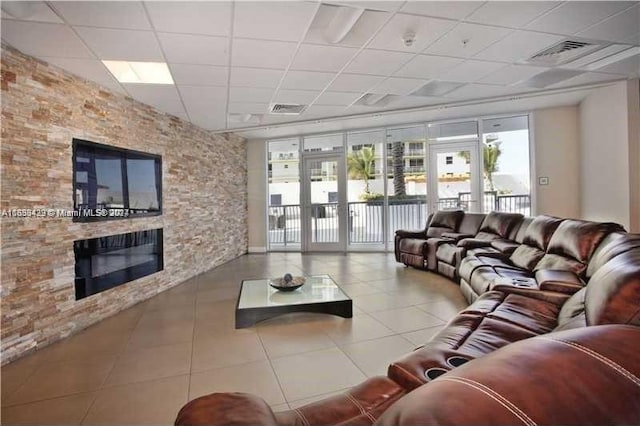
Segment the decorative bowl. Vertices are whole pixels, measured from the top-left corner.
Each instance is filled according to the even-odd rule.
[[[299,288],[305,284],[306,279],[303,277],[297,276],[299,277],[293,277],[291,281],[286,282],[283,278],[275,278],[269,280],[269,285],[274,288],[280,291],[287,292],[293,291]]]

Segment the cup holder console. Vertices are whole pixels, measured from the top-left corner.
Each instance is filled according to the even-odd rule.
[[[425,377],[429,380],[433,380],[442,375],[448,372],[449,371],[443,368],[439,368],[435,367],[437,368],[431,368],[425,371]]]
[[[459,356],[454,356],[447,359],[447,364],[448,364],[453,368],[459,367],[469,361],[470,360]]]

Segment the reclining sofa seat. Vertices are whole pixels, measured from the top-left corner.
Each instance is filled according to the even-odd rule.
[[[398,262],[421,269],[427,268],[427,240],[431,238],[438,238],[444,233],[453,233],[457,232],[461,221],[465,213],[459,209],[452,211],[439,211],[429,216],[426,226],[424,230],[417,231],[397,230],[395,236],[395,244],[394,244],[396,260]]]
[[[602,223],[570,219],[564,220],[547,216],[539,216],[529,226],[522,245],[516,249],[508,259],[489,259],[477,256],[470,256],[460,262],[460,280],[461,290],[470,303],[483,293],[492,289],[503,279],[510,280],[524,280],[540,290],[571,294],[583,287],[587,278],[586,272],[588,263],[596,249],[609,234],[625,230],[620,225],[612,223]]]
[[[491,247],[491,243],[497,241],[509,241],[508,238],[511,232],[515,227],[519,226],[523,219],[523,215],[512,213],[492,212],[483,217],[477,232],[463,238],[445,242],[438,247],[436,251],[437,267],[438,272],[452,279],[457,279],[458,275],[458,267],[462,259],[466,256],[467,250],[480,248]],[[480,219],[476,215],[473,219]],[[465,214],[465,218],[469,215],[473,214]],[[444,238],[449,235],[443,234]]]
[[[520,293],[518,288],[490,291],[482,295],[472,304],[461,312],[425,345],[391,364],[388,370],[389,377],[410,391],[429,381],[431,371],[443,373],[465,363],[469,360],[481,357],[513,342],[553,332],[595,325],[612,324],[627,324],[640,326],[640,235],[629,238],[593,275],[588,285],[574,294],[563,299],[549,299]]]

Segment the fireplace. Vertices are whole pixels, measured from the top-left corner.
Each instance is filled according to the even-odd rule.
[[[147,230],[75,241],[74,248],[76,262],[75,267],[75,289],[76,301],[162,270],[163,266],[163,234],[161,229]]]

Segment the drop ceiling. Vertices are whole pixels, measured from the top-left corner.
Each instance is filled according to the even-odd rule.
[[[245,129],[245,134],[252,135],[251,129],[292,123],[287,133],[301,124],[331,120],[330,128],[344,126],[347,122],[371,124],[372,114],[392,112],[397,121],[402,108],[435,107],[442,112],[447,105],[500,97],[524,97],[545,91],[640,77],[640,2],[618,1],[372,1],[222,2],[218,1],[142,2],[127,1],[19,2],[2,1],[2,40],[14,48],[209,130],[219,131]],[[627,56],[594,69],[587,64],[548,66],[524,62],[535,54],[568,39],[608,45],[617,44],[628,50]],[[101,60],[166,62],[176,85],[118,83]],[[304,104],[302,114],[281,116],[269,113],[273,103]],[[573,100],[586,91],[574,90],[569,93],[549,95],[558,102]],[[340,117],[346,119],[340,126],[335,124]],[[532,104],[543,104],[538,96]]]

